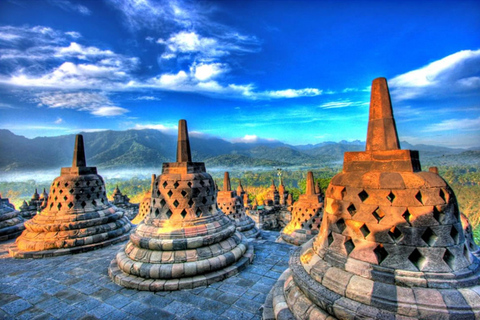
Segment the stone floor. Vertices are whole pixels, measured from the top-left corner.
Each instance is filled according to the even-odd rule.
[[[0,243],[0,319],[179,319],[203,319],[212,320],[235,319],[260,319],[262,306],[268,293],[276,280],[288,266],[289,254],[293,246],[275,242],[279,232],[262,231],[262,239],[253,241],[255,249],[255,261],[239,274],[222,282],[190,290],[152,293],[126,289],[113,283],[108,276],[107,268],[116,253],[125,242],[91,252],[43,259],[13,259],[8,256],[8,249],[15,244],[13,240]]]

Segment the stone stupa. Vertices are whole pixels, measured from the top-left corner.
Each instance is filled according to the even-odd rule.
[[[387,83],[384,77],[373,80],[367,138],[366,152],[345,152],[343,171],[333,178],[325,194],[325,211],[319,235],[292,253],[288,268],[281,276],[270,293],[264,309],[264,318],[341,319],[480,319],[480,261],[472,253],[466,241],[455,195],[446,182],[435,172],[422,172],[417,151],[400,149]]]
[[[109,275],[115,283],[128,288],[152,291],[165,291],[185,289],[208,285],[236,274],[253,260],[253,245],[247,243],[243,236],[236,229],[234,224],[217,206],[214,180],[205,170],[204,162],[192,162],[186,120],[180,120],[178,129],[177,162],[163,164],[162,174],[155,178],[152,183],[150,212],[131,235],[130,240],[116,255],[109,267]]]
[[[223,190],[217,192],[217,202],[218,206],[222,212],[226,214],[235,224],[237,230],[241,232],[245,237],[250,238],[257,238],[260,234],[259,230],[255,227],[255,223],[250,217],[246,215],[243,200],[236,192],[231,190],[231,185],[229,176],[229,172],[225,172],[224,177]]]
[[[310,170],[307,174],[306,185],[306,193],[299,196],[299,200],[293,205],[292,212],[292,218],[282,231],[280,235],[281,239],[287,242],[298,246],[303,244],[318,234],[323,215],[323,202],[319,200],[319,196],[315,191],[315,187],[313,174]]]
[[[54,180],[51,186],[46,207],[25,224],[26,229],[16,241],[16,247],[10,250],[10,254],[16,258],[38,258],[83,252],[107,246],[128,239],[128,233],[131,228],[129,220],[124,216],[124,212],[108,202],[103,178],[97,174],[97,167],[87,167],[86,162],[82,135],[76,135],[72,167],[61,168],[61,175]]]
[[[10,203],[8,198],[2,198],[0,193],[0,241],[3,241],[15,238],[20,235],[25,228],[24,225],[25,220],[22,217],[19,211],[15,210],[14,205]]]

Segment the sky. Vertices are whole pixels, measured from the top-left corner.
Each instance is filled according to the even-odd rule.
[[[219,137],[234,142],[277,140],[293,145],[314,144],[330,141],[366,140],[371,81],[378,77],[387,77],[400,140],[415,144],[426,144],[463,148],[480,147],[480,1],[284,1],[253,1],[53,0],[34,1],[2,0],[0,4],[0,127],[30,138],[106,130],[153,129],[176,135],[178,119],[186,119],[192,135]]]

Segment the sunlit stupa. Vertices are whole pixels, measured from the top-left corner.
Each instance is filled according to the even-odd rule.
[[[255,227],[255,223],[250,217],[246,215],[243,201],[242,197],[235,192],[231,190],[231,185],[230,181],[229,172],[225,172],[224,177],[223,190],[217,192],[217,204],[220,209],[224,213],[234,222],[237,229],[239,231],[247,238],[257,238],[260,234],[259,230]]]
[[[333,178],[325,193],[325,211],[319,235],[292,253],[288,268],[280,277],[267,299],[264,311],[264,318],[335,319],[478,319],[480,314],[480,261],[471,251],[471,247],[465,237],[455,195],[446,182],[435,171],[422,172],[417,151],[400,149],[386,78],[378,78],[373,81],[372,88],[366,152],[345,152],[343,170]]]
[[[107,201],[104,180],[97,172],[96,167],[86,167],[83,135],[76,135],[72,166],[61,168],[61,175],[54,180],[51,186],[46,207],[25,224],[26,229],[16,241],[16,247],[10,250],[10,254],[16,258],[38,258],[84,252],[116,243],[128,239],[128,233],[131,228],[129,220],[124,216],[124,212]]]
[[[177,162],[163,164],[162,174],[155,178],[152,183],[150,212],[131,235],[130,240],[116,255],[109,267],[109,275],[115,283],[128,288],[151,291],[176,290],[208,285],[236,274],[253,260],[253,248],[236,229],[234,224],[217,206],[215,187],[212,177],[206,172],[204,163],[192,161],[186,121],[180,120],[178,129]]]

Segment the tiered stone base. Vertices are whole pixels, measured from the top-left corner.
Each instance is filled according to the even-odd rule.
[[[397,279],[391,278],[391,283],[381,282],[377,280],[387,281],[388,277],[377,270],[363,270],[371,273],[376,281],[340,269],[323,260],[318,260],[311,264],[307,264],[310,274],[306,270],[299,259],[306,248],[299,248],[292,255],[290,259],[290,269],[284,272],[270,293],[265,304],[264,319],[272,318],[285,319],[297,318],[302,319],[346,319],[355,317],[373,319],[395,319],[399,317],[403,319],[433,318],[438,319],[477,319],[480,314],[480,285],[478,281],[479,268],[478,263],[473,265],[474,269],[466,270],[463,276],[457,275],[460,279],[456,279],[454,275],[443,275],[444,281],[434,280],[427,284],[421,276],[413,272],[402,275]],[[412,282],[417,281],[419,286],[401,286],[393,284],[395,279],[399,283],[408,281]],[[350,261],[350,268],[355,268],[354,262]],[[435,277],[431,274],[425,276]]]
[[[292,234],[281,233],[279,239],[283,240],[284,242],[299,246],[303,245],[318,234],[318,230],[313,230],[298,229],[291,233]],[[277,241],[280,242],[282,241]]]
[[[155,272],[152,268],[156,268],[159,275],[170,271],[170,274],[165,274],[166,278],[160,279],[146,278],[124,273],[119,267],[117,263],[117,259],[113,259],[108,270],[109,275],[115,283],[127,288],[148,291],[168,291],[186,289],[190,289],[201,286],[205,286],[222,280],[238,273],[253,261],[254,253],[253,245],[250,244],[246,246],[241,244],[241,246],[245,246],[246,250],[240,257],[225,254],[211,259],[201,260],[193,262],[152,266],[151,272]],[[204,267],[209,268],[215,271],[188,277],[189,269],[193,271]],[[228,265],[233,256],[237,260],[232,264]],[[140,269],[140,275],[147,276],[146,274],[142,274],[142,269]],[[137,267],[133,264],[132,268]],[[119,255],[123,254],[120,251]]]
[[[116,207],[110,207],[103,210],[85,213],[57,215],[46,215],[40,214],[25,223],[26,231],[16,240],[16,247],[10,250],[10,255],[16,258],[38,258],[83,252],[96,249],[126,240],[131,229],[131,224],[125,216],[123,211],[118,211]]]
[[[20,211],[20,215],[25,219],[30,219],[34,217],[37,213],[37,211],[36,210],[32,210],[30,211]]]
[[[19,211],[12,211],[0,215],[0,241],[4,241],[15,238],[20,235],[25,228],[24,225],[24,221],[19,215]]]
[[[234,221],[236,226],[236,230],[241,232],[245,237],[251,239],[259,237],[261,235],[259,230],[256,228],[255,223],[250,217],[245,215],[243,219],[236,219],[232,221]]]

